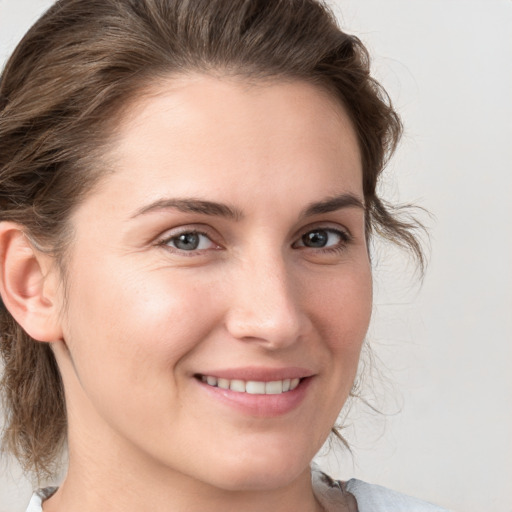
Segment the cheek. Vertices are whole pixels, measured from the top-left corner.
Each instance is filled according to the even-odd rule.
[[[338,385],[349,390],[355,377],[362,345],[366,336],[370,321],[372,309],[372,281],[371,270],[369,265],[362,265],[354,272],[341,273],[327,283],[322,294],[312,296],[315,303],[316,325],[331,357],[330,361],[332,376],[338,381]]]
[[[82,380],[88,380],[95,388],[103,378],[123,389],[133,389],[140,383],[140,393],[144,392],[142,382],[153,388],[159,377],[168,384],[174,368],[185,355],[192,351],[211,328],[216,313],[213,298],[209,296],[207,287],[191,284],[190,279],[158,272],[124,272],[118,267],[109,272],[107,265],[103,272],[89,275],[74,283],[70,293],[70,309],[67,323],[66,338],[78,373]],[[109,282],[108,287],[95,286],[101,282]]]
[[[67,383],[82,411],[86,410],[91,418],[99,417],[129,437],[141,432],[157,432],[179,423],[184,379],[183,362],[207,338],[216,320],[215,302],[203,286],[191,285],[189,279],[182,279],[174,275],[172,280],[157,272],[144,274],[144,280],[117,270],[118,271],[83,279],[70,290],[70,308],[67,323],[69,327],[66,336],[73,365]],[[95,284],[100,277],[110,285],[99,292]]]
[[[369,264],[362,264],[353,269],[340,271],[339,275],[333,275],[331,279],[324,281],[321,293],[311,293],[310,297],[317,315],[323,319],[319,322],[329,333],[328,339],[332,341],[345,339],[349,343],[362,343],[369,325],[372,309],[372,299],[373,299],[371,270]]]

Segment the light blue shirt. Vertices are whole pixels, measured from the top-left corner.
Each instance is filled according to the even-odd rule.
[[[332,479],[313,465],[312,474],[313,489],[316,497],[327,512],[338,512],[345,509],[347,492],[353,495],[357,503],[358,512],[449,512],[448,510],[437,506],[391,490],[381,486],[370,484],[360,480],[352,479],[345,482],[341,482]],[[56,488],[49,487],[35,492],[32,497],[26,512],[42,512],[42,502],[55,492]]]

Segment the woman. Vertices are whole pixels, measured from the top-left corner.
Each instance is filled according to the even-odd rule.
[[[56,3],[27,34],[6,66],[0,88],[1,193],[0,244],[1,264],[3,387],[9,416],[4,439],[25,467],[41,476],[51,473],[65,442],[69,453],[68,472],[59,489],[47,488],[35,493],[27,511],[60,512],[66,510],[195,510],[294,511],[441,510],[434,506],[358,481],[334,482],[309,465],[328,435],[351,391],[371,312],[372,292],[369,240],[375,232],[411,249],[422,260],[413,225],[399,220],[379,199],[375,187],[386,160],[398,141],[401,125],[384,92],[369,75],[366,51],[357,39],[340,31],[326,9],[312,0],[264,2],[241,0],[64,0]]]

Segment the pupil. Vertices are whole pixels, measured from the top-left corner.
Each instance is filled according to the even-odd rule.
[[[314,231],[307,234],[303,236],[303,242],[306,246],[315,248],[324,247],[327,243],[328,239],[328,235],[326,231]]]
[[[196,233],[185,233],[178,236],[175,242],[176,248],[184,250],[193,250],[198,248],[199,242],[199,235]]]

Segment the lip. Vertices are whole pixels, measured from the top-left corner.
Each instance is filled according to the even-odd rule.
[[[307,369],[295,367],[279,368],[266,368],[247,367],[217,370],[209,370],[198,375],[205,375],[232,380],[236,379],[261,381],[266,382],[277,380],[300,378],[301,380],[298,386],[293,390],[278,394],[249,394],[211,386],[197,378],[193,378],[201,390],[208,397],[238,413],[254,417],[267,418],[274,418],[285,415],[298,408],[307,396],[311,385],[314,379],[314,373]]]

